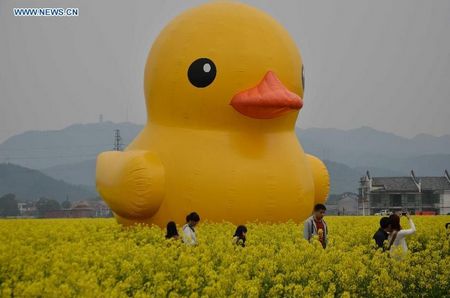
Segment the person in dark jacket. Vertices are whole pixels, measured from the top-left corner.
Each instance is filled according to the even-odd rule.
[[[385,250],[384,242],[388,239],[389,233],[392,233],[392,229],[389,218],[387,217],[382,217],[380,220],[380,227],[374,235],[373,238],[378,248],[382,248],[384,252]]]
[[[241,245],[239,246],[245,247],[246,237],[247,230],[246,226],[242,225],[239,225],[236,230],[233,236],[233,242],[237,245]]]

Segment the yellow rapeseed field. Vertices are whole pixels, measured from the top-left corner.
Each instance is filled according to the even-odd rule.
[[[265,224],[248,224],[247,246],[243,248],[233,245],[231,240],[235,227],[228,223],[217,224],[201,223],[197,230],[200,244],[196,247],[188,247],[177,241],[164,239],[164,231],[156,227],[149,228],[140,226],[130,229],[123,229],[112,219],[60,219],[0,220],[0,297],[7,297],[178,297],[182,296],[197,297],[331,297],[335,296],[382,297],[418,296],[441,297],[450,296],[450,236],[443,225],[450,220],[450,216],[416,217],[412,218],[416,224],[417,232],[407,239],[410,252],[402,261],[395,260],[385,253],[375,250],[372,237],[378,226],[379,217],[326,217],[329,228],[329,245],[324,251],[316,240],[310,244],[302,239],[302,225],[291,223],[273,225]],[[402,218],[402,224],[407,227],[407,222]]]

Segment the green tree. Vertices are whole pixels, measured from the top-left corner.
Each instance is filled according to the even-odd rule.
[[[56,210],[60,210],[61,208],[59,202],[53,199],[49,199],[44,197],[42,197],[37,201],[36,206],[36,207],[40,216],[43,216],[46,212]]]
[[[0,198],[0,216],[15,216],[19,215],[18,203],[16,199],[14,194],[7,194],[1,197]]]

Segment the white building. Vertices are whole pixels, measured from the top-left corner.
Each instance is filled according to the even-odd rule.
[[[358,206],[359,214],[368,215],[372,215],[386,209],[393,210],[403,209],[418,214],[450,214],[450,179],[448,171],[444,170],[444,176],[434,177],[416,177],[412,170],[410,176],[400,177],[372,177],[368,171],[365,176],[360,178],[359,197],[360,197]]]

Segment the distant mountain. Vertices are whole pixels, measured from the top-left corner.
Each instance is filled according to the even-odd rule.
[[[63,180],[72,184],[78,185],[93,186],[95,185],[95,171],[96,159],[89,159],[81,162],[62,165],[60,165],[40,170],[45,174],[51,177]]]
[[[97,154],[103,151],[112,150],[114,141],[114,129],[120,129],[123,144],[129,144],[144,126],[130,123],[115,123],[107,122],[88,124],[75,124],[61,130],[45,131],[29,131],[9,138],[0,145],[0,162],[8,162],[36,169],[42,169],[64,164],[77,163],[86,160],[95,158]]]
[[[450,170],[450,154],[432,154],[428,155],[423,155],[414,157],[404,158],[400,158],[392,161],[391,168],[395,168],[399,171],[410,173],[411,170],[413,170],[418,174],[424,176],[441,176],[444,174],[444,170],[446,169]]]
[[[444,169],[450,169],[450,135],[438,137],[425,134],[420,134],[413,138],[405,138],[389,133],[378,131],[369,127],[348,130],[313,128],[306,129],[296,128],[296,132],[305,151],[326,160],[332,178],[331,185],[332,193],[355,192],[358,184],[359,177],[369,170],[373,176],[402,176],[409,175],[411,169],[415,170],[416,174],[421,176],[432,175],[436,176],[443,174]],[[95,192],[95,158],[100,152],[113,149],[114,129],[120,129],[123,144],[127,145],[133,140],[144,126],[130,123],[120,123],[104,122],[91,124],[75,124],[61,130],[53,131],[30,131],[10,138],[0,145],[0,162],[9,162],[40,170],[49,176],[66,181],[73,184],[82,185],[90,192]]]
[[[424,134],[420,134],[413,138],[405,138],[391,133],[383,132],[382,132],[366,126],[360,128],[345,130],[330,128],[312,128],[306,129],[296,128],[297,133],[306,147],[318,146],[322,154],[329,154],[334,159],[339,154],[346,153],[345,158],[351,160],[347,155],[351,152],[357,152],[360,154],[369,154],[387,156],[394,158],[409,157],[421,155],[440,154],[450,154],[450,135],[445,135],[440,137]],[[342,160],[343,156],[336,159]]]
[[[409,176],[409,171],[402,172],[394,171],[387,169],[371,167],[352,168],[344,164],[336,162],[324,160],[324,162],[329,172],[330,178],[330,194],[340,194],[346,192],[351,192],[358,193],[359,182],[360,178],[365,175],[368,170],[372,176]]]
[[[441,174],[445,167],[450,168],[450,135],[438,137],[425,134],[420,134],[413,138],[405,138],[389,133],[378,131],[369,127],[364,127],[348,130],[344,130],[329,128],[316,128],[302,129],[297,127],[296,132],[306,152],[313,154],[325,160],[330,160],[345,164],[351,167],[374,167],[396,171],[403,171],[418,167],[428,172],[419,174],[424,175],[432,174],[436,175]],[[114,129],[120,129],[123,144],[127,145],[133,140],[143,127],[142,124],[103,122],[88,124],[75,124],[61,130],[49,131],[30,131],[12,137],[0,144],[0,162],[9,162],[37,169],[44,169],[60,165],[77,163],[95,158],[100,152],[113,149]],[[431,160],[431,165],[426,162]]]
[[[438,137],[422,134],[410,139],[402,137],[389,133],[381,132],[368,127],[362,127],[357,129],[347,130],[317,128],[303,129],[297,128],[296,131],[303,146],[305,151],[313,153],[322,159],[336,161],[347,165],[351,167],[360,167],[364,168],[371,167],[386,169],[397,172],[409,171],[414,168],[421,175],[441,175],[445,168],[450,168],[450,135]],[[427,161],[432,161],[432,164],[427,164]]]
[[[340,194],[346,192],[357,192],[358,182],[361,176],[360,172],[343,164],[331,161],[325,161],[324,162],[329,172],[330,178],[330,194]]]
[[[63,181],[52,178],[45,175],[39,171],[12,164],[0,164],[0,196],[9,193],[14,193],[19,200],[36,200],[41,197],[45,197],[55,199],[61,202],[65,200],[67,196],[71,200],[78,200],[96,197],[97,194],[86,189],[81,186],[76,186]]]

